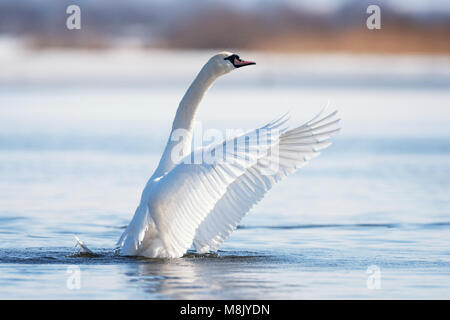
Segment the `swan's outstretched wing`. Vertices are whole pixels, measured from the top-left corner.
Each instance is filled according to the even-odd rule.
[[[158,182],[148,198],[148,209],[161,241],[165,249],[165,257],[181,257],[193,243],[196,230],[201,223],[213,209],[218,201],[222,198],[227,191],[228,186],[245,173],[247,169],[255,165],[260,158],[266,156],[268,150],[278,143],[280,135],[285,131],[281,127],[287,119],[281,118],[260,128],[256,129],[215,146],[196,150],[177,165]],[[196,164],[195,159],[204,159],[200,163]]]
[[[252,207],[263,198],[266,193],[274,184],[304,165],[311,159],[319,154],[319,150],[327,147],[332,143],[327,141],[330,137],[340,129],[335,128],[340,119],[335,119],[337,111],[321,117],[324,111],[323,109],[316,117],[299,127],[288,131],[281,135],[278,143],[275,147],[277,151],[259,160],[254,166],[247,168],[241,176],[228,186],[227,191],[224,195],[216,204],[214,208],[200,225],[196,232],[194,243],[196,250],[200,252],[216,251],[237,226],[241,220]],[[268,169],[273,170],[274,174],[268,175]]]

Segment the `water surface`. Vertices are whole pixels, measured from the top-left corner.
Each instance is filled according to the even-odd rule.
[[[366,72],[360,70],[368,61],[352,64],[348,57],[326,57],[329,65],[346,62],[344,79],[341,71],[318,70],[315,74],[301,58],[299,70],[278,69],[275,77],[266,73],[239,83],[237,74],[218,82],[207,95],[199,114],[203,128],[253,128],[291,109],[291,123],[298,124],[309,119],[329,100],[341,111],[343,130],[331,147],[305,167],[275,187],[261,203],[253,209],[216,255],[201,256],[190,253],[183,258],[171,260],[118,257],[114,255],[115,243],[132,216],[140,198],[140,193],[159,160],[177,104],[187,84],[178,79],[175,84],[135,83],[94,85],[14,82],[0,88],[0,298],[77,299],[119,298],[154,299],[337,299],[450,298],[450,101],[448,64],[442,65],[437,76],[422,64],[420,71],[398,72],[394,78],[381,61],[372,62],[375,67]],[[73,234],[77,234],[99,256],[87,257],[77,255]],[[369,266],[379,267],[381,289],[370,289],[367,285]],[[81,271],[81,287],[72,291],[66,284],[73,266]],[[306,70],[315,76],[309,83]],[[376,78],[376,66],[382,70]]]

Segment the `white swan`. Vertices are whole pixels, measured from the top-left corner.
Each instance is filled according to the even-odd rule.
[[[140,203],[133,218],[118,241],[119,254],[126,256],[142,256],[154,258],[171,258],[182,257],[193,244],[199,253],[216,251],[237,226],[246,213],[257,203],[274,184],[308,162],[313,157],[319,155],[319,150],[329,146],[328,138],[340,129],[332,127],[340,121],[334,119],[336,112],[321,117],[323,111],[313,119],[298,127],[288,131],[281,126],[287,121],[284,117],[245,134],[229,139],[223,143],[191,152],[191,142],[194,120],[200,103],[207,90],[217,78],[239,67],[255,64],[254,62],[241,60],[238,55],[227,52],[222,52],[212,57],[203,67],[180,102],[172,127],[171,138],[181,128],[188,134],[180,143],[170,138],[157,168],[143,191]],[[188,160],[199,154],[203,156],[221,154],[220,160],[192,164]],[[175,157],[180,150],[186,157],[180,160]],[[271,164],[276,164],[272,173],[265,172]],[[224,147],[232,144],[234,148]]]

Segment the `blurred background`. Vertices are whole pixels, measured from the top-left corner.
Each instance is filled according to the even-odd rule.
[[[290,110],[292,126],[311,119],[327,102],[340,112],[343,130],[329,149],[292,177],[276,186],[242,223],[222,249],[237,255],[251,252],[275,257],[273,268],[283,272],[252,276],[265,286],[239,287],[255,270],[246,270],[233,288],[228,287],[228,269],[203,281],[201,287],[178,286],[171,273],[161,280],[164,293],[152,282],[143,285],[149,297],[189,297],[280,298],[317,297],[448,298],[450,192],[450,1],[446,0],[394,0],[388,1],[342,0],[239,0],[127,0],[0,0],[0,257],[2,297],[29,297],[32,291],[60,298],[64,288],[56,284],[58,275],[43,268],[35,279],[44,279],[47,286],[30,280],[26,272],[6,263],[48,263],[49,256],[64,264],[59,253],[74,245],[72,234],[77,233],[90,247],[111,249],[132,216],[143,188],[155,168],[164,147],[179,100],[202,65],[218,50],[237,52],[243,59],[257,61],[256,66],[242,68],[219,79],[208,92],[198,114],[204,129],[250,129],[267,122]],[[115,290],[104,290],[93,281],[83,287],[95,297],[143,297],[141,290],[123,284],[131,273],[125,270],[122,278],[114,278],[117,273],[93,268]],[[371,262],[383,268],[383,291],[369,293],[365,286],[365,270]],[[74,3],[81,8],[81,30],[66,29],[66,8]],[[373,3],[381,8],[381,30],[368,30],[366,8]],[[193,273],[199,265],[174,265],[176,275]],[[222,278],[224,289],[210,287]],[[38,252],[18,249],[39,246]]]
[[[447,54],[450,49],[450,6],[446,0],[423,1],[419,0],[376,1],[342,0],[284,0],[280,1],[258,0],[233,1],[217,0],[213,1],[195,0],[178,1],[146,0],[133,0],[126,2],[115,0],[90,1],[86,0],[69,1],[51,0],[1,0],[0,5],[0,28],[2,36],[20,40],[29,48],[37,49],[52,48],[79,48],[102,49],[117,47],[159,48],[174,49],[206,49],[215,48],[258,50],[273,52],[321,52],[340,51],[358,53],[422,53]],[[75,32],[65,29],[65,10],[69,4],[79,5],[82,10],[82,31]],[[366,8],[371,4],[379,5],[382,10],[382,31],[372,32],[366,28]]]

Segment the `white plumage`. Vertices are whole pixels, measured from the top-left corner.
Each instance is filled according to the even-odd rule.
[[[192,245],[201,253],[217,250],[237,226],[246,213],[259,201],[274,184],[300,167],[319,154],[320,150],[332,144],[327,140],[340,129],[335,127],[339,120],[335,120],[336,111],[324,116],[324,110],[313,119],[294,129],[288,130],[284,127],[287,120],[286,115],[259,128],[229,139],[220,144],[203,148],[190,152],[193,122],[203,96],[216,78],[237,68],[255,63],[242,60],[236,55],[223,51],[211,58],[205,65],[189,88],[179,105],[172,128],[171,137],[181,128],[186,132],[187,138],[177,142],[170,138],[165,149],[157,169],[148,182],[142,194],[141,201],[132,220],[118,241],[120,255],[171,258],[182,257]],[[181,150],[184,157],[180,158],[174,157],[174,150]],[[192,157],[211,161],[191,162]]]

